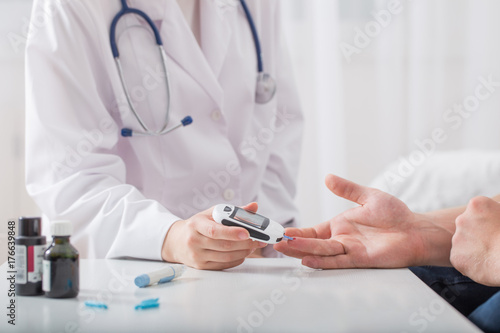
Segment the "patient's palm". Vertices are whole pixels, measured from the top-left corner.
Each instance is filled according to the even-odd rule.
[[[328,222],[330,234],[318,235],[322,238],[331,238],[342,243],[354,266],[359,267],[404,267],[412,264],[415,252],[420,250],[421,242],[413,231],[414,215],[403,202],[388,194],[374,189],[364,189],[369,193],[365,193],[366,201],[360,206],[347,211],[332,219]]]

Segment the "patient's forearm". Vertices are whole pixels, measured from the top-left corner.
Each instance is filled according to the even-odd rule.
[[[424,214],[426,216],[435,223],[451,232],[453,234],[455,231],[455,222],[456,218],[464,212],[466,208],[465,204],[464,206],[457,207],[446,209],[431,212]],[[500,194],[491,198],[494,200],[500,203]]]
[[[451,266],[450,257],[452,242],[452,238],[455,231],[455,218],[463,212],[465,208],[460,207],[458,208],[449,209],[423,214],[415,214],[416,219],[417,233],[418,237],[422,240],[422,246],[421,251],[417,253],[418,260],[417,265],[446,266]]]
[[[456,229],[455,219],[465,211],[466,206],[462,206],[421,214],[417,214],[423,223],[419,224],[424,227],[421,231],[423,236],[427,241],[428,253],[425,264],[433,265],[448,266],[452,264],[449,262],[451,247],[451,241]],[[436,229],[425,227],[429,224],[424,222],[431,222],[438,228]],[[492,199],[500,203],[500,195],[496,196]]]
[[[461,207],[458,207],[421,214],[420,215],[422,229],[420,232],[424,240],[425,247],[424,252],[424,265],[443,266],[451,266],[450,255],[452,244],[452,238],[455,232],[456,227],[455,222],[456,218],[465,211],[465,206]],[[434,225],[434,227],[429,227],[430,225]]]
[[[456,218],[464,212],[467,206],[461,206],[447,209],[440,210],[423,214],[430,220],[437,225],[449,231],[453,235],[455,232],[455,222]]]

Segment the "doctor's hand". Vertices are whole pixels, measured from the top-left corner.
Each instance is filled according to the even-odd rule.
[[[265,247],[268,244],[250,240],[248,231],[244,228],[224,226],[215,222],[212,217],[213,207],[209,209],[199,213],[186,220],[181,220],[174,223],[171,227],[165,238],[162,250],[162,257],[164,261],[181,263],[197,269],[220,270],[237,266],[243,263],[245,259],[257,249]],[[255,202],[241,208],[251,211],[256,212],[259,207]]]
[[[449,265],[449,249],[451,245],[451,236],[450,232],[433,224],[431,220],[422,215],[411,212],[405,204],[393,196],[375,189],[362,186],[336,176],[328,175],[326,179],[326,186],[336,195],[359,204],[360,206],[346,211],[328,221],[311,228],[291,228],[286,230],[286,235],[296,237],[296,240],[281,242],[273,247],[286,255],[301,258],[304,265],[314,268],[388,268],[405,267],[433,262]],[[433,233],[439,233],[448,243],[444,250],[432,248]],[[433,250],[439,253],[432,257]]]
[[[500,286],[500,203],[485,197],[477,197],[470,200],[465,212],[455,220],[456,230],[452,240],[451,259],[452,265],[463,274],[469,277],[479,283],[491,286]]]

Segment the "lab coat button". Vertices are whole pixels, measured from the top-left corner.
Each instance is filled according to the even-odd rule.
[[[224,192],[223,196],[225,200],[229,201],[234,199],[235,195],[235,194],[234,190],[230,189],[226,189]]]
[[[219,110],[214,110],[211,114],[212,119],[215,121],[221,120],[220,119],[222,115],[221,116],[221,111]]]

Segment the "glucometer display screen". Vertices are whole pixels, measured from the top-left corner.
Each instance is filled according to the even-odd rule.
[[[267,227],[269,223],[269,219],[260,215],[252,213],[242,209],[238,208],[237,207],[233,218],[238,221],[242,222],[254,227],[262,230],[266,228]]]

